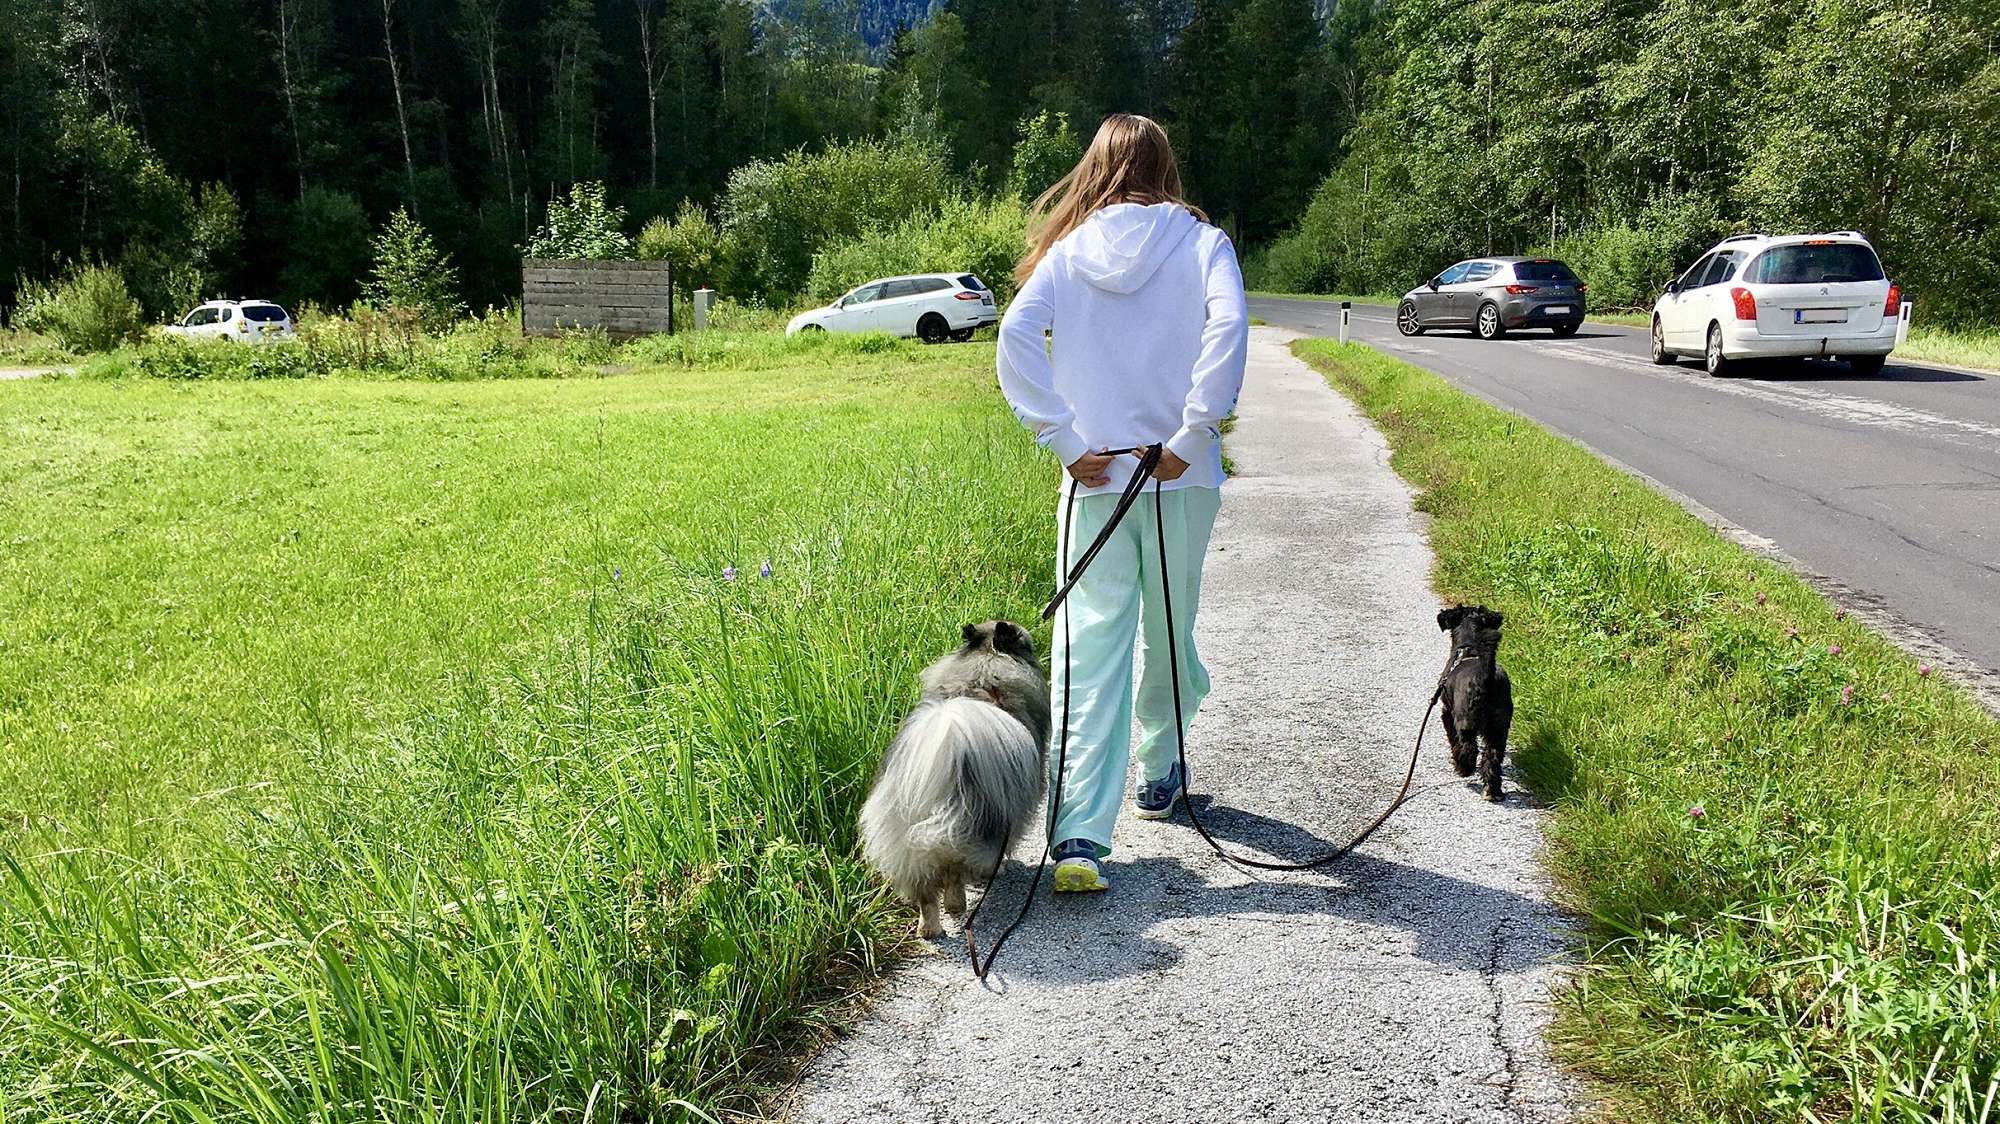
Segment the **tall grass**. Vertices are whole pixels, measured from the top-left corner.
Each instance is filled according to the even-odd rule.
[[[2000,1119],[2000,807],[2000,721],[1779,567],[1748,555],[1645,486],[1531,424],[1476,401],[1430,374],[1362,347],[1311,340],[1298,346],[1389,435],[1395,468],[1420,488],[1438,558],[1436,584],[1447,598],[1492,604],[1507,614],[1505,661],[1516,684],[1516,760],[1531,788],[1554,805],[1551,858],[1571,903],[1584,915],[1586,965],[1564,1002],[1555,1037],[1565,1058],[1601,1079],[1613,1119],[1675,1121],[1984,1121]]]
[[[902,364],[778,357],[750,369],[687,368],[614,380],[533,384],[58,384],[0,391],[0,535],[32,540],[0,572],[8,606],[53,587],[64,596],[28,615],[0,613],[0,649],[26,662],[0,674],[13,782],[77,765],[83,777],[13,787],[0,857],[0,1107],[24,1119],[281,1120],[671,1119],[752,1107],[770,1062],[810,1031],[845,971],[872,960],[895,921],[852,855],[852,813],[921,666],[966,618],[1028,611],[1045,577],[1047,474],[991,389],[987,349],[931,349]],[[164,712],[129,713],[141,691],[176,699]],[[303,469],[320,475],[301,495],[279,481]],[[78,504],[98,512],[88,528],[62,520]],[[135,482],[133,449],[155,461]]]

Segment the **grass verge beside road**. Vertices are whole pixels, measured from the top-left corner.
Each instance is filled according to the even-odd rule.
[[[1296,347],[1387,434],[1395,468],[1420,490],[1438,560],[1435,585],[1451,601],[1484,602],[1507,613],[1505,661],[1516,683],[1515,760],[1526,783],[1552,806],[1550,860],[1569,903],[1585,917],[1582,967],[1552,1032],[1561,1057],[1599,1080],[1614,1119],[1975,1121],[2000,1115],[2000,898],[1999,721],[1780,567],[1731,544],[1666,498],[1579,448],[1454,389],[1433,375],[1368,349],[1313,339]]]
[[[0,1110],[32,1120],[664,1119],[753,1106],[761,1065],[810,1031],[844,966],[868,961],[898,925],[852,854],[854,809],[922,667],[968,620],[1003,612],[1031,620],[1048,551],[1049,471],[991,386],[992,349],[834,338],[677,345],[621,378],[481,382],[73,380],[0,384]]]

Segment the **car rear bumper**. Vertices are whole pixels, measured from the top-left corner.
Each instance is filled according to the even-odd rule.
[[[1580,324],[1585,316],[1585,306],[1581,300],[1570,302],[1531,303],[1510,301],[1501,306],[1502,323],[1509,328],[1551,327]]]
[[[1773,336],[1760,333],[1752,322],[1731,321],[1723,323],[1724,353],[1729,358],[1800,358],[1807,357],[1889,355],[1897,344],[1898,322],[1890,318],[1873,332],[1820,336]]]

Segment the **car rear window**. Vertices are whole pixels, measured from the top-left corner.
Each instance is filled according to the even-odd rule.
[[[1871,281],[1883,279],[1884,274],[1873,248],[1857,243],[1800,243],[1772,247],[1764,251],[1746,272],[1746,279],[1752,283],[1789,284]]]
[[[1567,265],[1559,261],[1552,260],[1518,261],[1514,266],[1514,273],[1517,279],[1525,281],[1542,281],[1551,282],[1576,280],[1575,275]]]
[[[272,322],[281,321],[286,318],[285,310],[280,306],[266,304],[262,305],[244,305],[241,310],[245,319],[256,322]]]
[[[975,291],[986,291],[987,287],[976,275],[968,274],[957,277],[958,283],[966,288]]]

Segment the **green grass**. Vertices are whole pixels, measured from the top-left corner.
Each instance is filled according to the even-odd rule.
[[[1249,292],[1249,296],[1293,300],[1306,300],[1328,302],[1348,301],[1357,304],[1394,305],[1400,298],[1400,294],[1394,293],[1360,294],[1320,294],[1276,292],[1259,290]]]
[[[753,1108],[772,1062],[809,1037],[853,968],[870,963],[902,925],[853,856],[853,811],[921,668],[966,620],[1003,613],[1029,620],[1046,578],[1050,471],[992,387],[990,349],[833,338],[816,345],[763,340],[603,379],[448,384],[354,380],[206,383],[130,380],[0,383],[0,1115],[7,1120],[634,1120]]]
[[[1915,326],[1903,347],[1896,350],[1895,357],[1911,361],[1935,363],[2000,372],[2000,329],[1945,329]]]
[[[1513,746],[1525,781],[1552,806],[1549,857],[1568,901],[1582,914],[1584,966],[1562,1000],[1554,1037],[1561,1057],[1599,1080],[1607,1117],[1623,1121],[1988,1120],[2000,1115],[2000,860],[2000,721],[1780,568],[1732,545],[1668,500],[1578,448],[1455,390],[1433,375],[1360,346],[1308,340],[1298,348],[1389,435],[1395,468],[1419,488],[1437,556],[1436,586],[1450,600],[1488,603],[1507,614],[1505,658],[1518,694]]]

